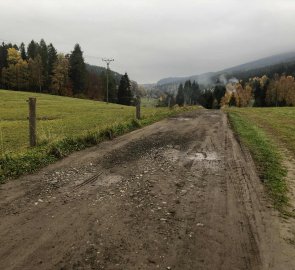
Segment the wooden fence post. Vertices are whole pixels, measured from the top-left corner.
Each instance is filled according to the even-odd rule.
[[[136,119],[138,119],[138,121],[141,117],[141,113],[140,108],[141,110],[140,105],[141,107],[141,102],[140,97],[137,97],[136,106]]]
[[[29,135],[30,147],[32,147],[36,146],[37,143],[36,138],[36,98],[34,98],[30,97],[28,101],[29,107]]]

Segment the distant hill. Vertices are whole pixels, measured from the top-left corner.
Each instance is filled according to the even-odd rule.
[[[239,72],[243,71],[247,71],[264,67],[288,62],[295,61],[295,52],[287,52],[289,53],[285,53],[272,56],[264,58],[254,61],[250,62],[240,65],[225,69],[219,72],[220,73]]]
[[[239,65],[216,72],[210,72],[199,75],[195,75],[182,77],[171,77],[162,79],[157,82],[156,86],[162,89],[166,87],[175,89],[175,85],[183,83],[187,80],[196,81],[200,84],[207,85],[214,83],[219,76],[224,75],[228,77],[236,77],[239,79],[244,79],[248,77],[248,73],[252,76],[257,76],[265,74],[267,75],[270,74],[270,75],[276,72],[281,73],[286,72],[292,73],[295,68],[295,52],[289,52],[285,53],[263,58],[258,60]]]
[[[208,72],[200,75],[196,75],[183,77],[174,77],[166,78],[162,79],[157,82],[157,85],[162,86],[160,85],[171,84],[180,83],[190,79],[191,81],[195,80],[199,82],[200,83],[204,83],[204,84],[216,73],[212,72]]]
[[[93,72],[98,75],[101,75],[102,73],[106,73],[106,68],[100,66],[92,65],[86,63],[86,69],[91,72]],[[122,76],[123,75],[119,73],[111,70],[112,75],[115,77],[116,81],[120,81],[120,80]]]

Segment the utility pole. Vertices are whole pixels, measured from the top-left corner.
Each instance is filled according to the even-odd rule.
[[[109,67],[110,63],[114,61],[114,59],[107,59],[103,58],[102,61],[106,62],[107,66],[107,104],[109,101],[108,93],[109,91],[109,72],[110,68]]]
[[[29,133],[30,147],[32,147],[36,146],[37,142],[36,141],[36,98],[32,98],[30,97],[28,101],[27,101],[29,105]]]

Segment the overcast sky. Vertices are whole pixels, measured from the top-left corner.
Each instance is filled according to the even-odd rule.
[[[86,61],[92,64],[103,65],[100,57],[111,57],[116,59],[111,68],[119,72],[127,72],[132,79],[142,83],[155,82],[164,77],[190,75],[194,75],[209,71],[214,71],[278,53],[291,51],[295,50],[295,0],[136,0],[11,0],[7,1],[1,0],[0,7],[0,39],[19,43],[23,40],[26,44],[32,39],[38,41],[43,37],[47,43],[52,42],[59,51],[70,52],[76,43],[80,44],[84,53]]]

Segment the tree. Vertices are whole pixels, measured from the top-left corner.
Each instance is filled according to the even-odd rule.
[[[38,55],[35,58],[35,59],[30,58],[28,63],[29,63],[30,84],[34,90],[39,90],[41,93],[44,80],[43,79],[43,74],[42,69],[43,69],[41,57],[42,56]]]
[[[42,74],[44,82],[45,89],[47,89],[49,87],[48,82],[49,84],[49,80],[48,75],[49,77],[48,70],[48,49],[46,44],[44,40],[45,39],[41,39],[39,47],[39,53],[41,58],[42,64]]]
[[[29,90],[29,72],[28,63],[26,60],[20,59],[16,65],[15,66],[16,71],[17,75],[17,89],[20,90]]]
[[[216,108],[220,108],[221,104],[221,100],[223,96],[224,97],[226,90],[225,86],[221,84],[217,84],[214,88],[213,94],[215,99],[216,100],[215,105]]]
[[[7,51],[8,47],[9,49],[8,45],[4,44],[3,42],[2,45],[0,47],[0,70],[5,67],[8,67],[7,56],[8,52]]]
[[[21,58],[21,56],[20,52],[13,47],[7,49],[7,59],[8,67],[4,68],[3,67],[2,81],[5,85],[8,88],[18,90],[24,90],[28,89],[28,65],[26,61]]]
[[[52,82],[51,87],[53,95],[54,94],[71,96],[71,91],[69,81],[69,62],[67,58],[62,54],[59,54],[56,61],[53,69]]]
[[[82,94],[85,89],[86,69],[82,51],[79,44],[76,44],[70,56],[70,73],[69,71],[71,82],[72,80],[73,91],[74,95],[77,95]]]
[[[183,91],[184,93],[184,104],[191,104],[192,89],[192,85],[190,80],[187,80],[184,85]]]
[[[14,48],[8,48],[7,53],[7,59],[8,65],[14,65],[18,63],[21,58],[21,56],[19,52],[20,51],[18,51]]]
[[[234,106],[238,106],[237,105],[236,97],[234,93],[232,93],[229,101],[229,105],[230,107]]]
[[[132,97],[131,86],[130,81],[128,76],[126,72],[121,78],[118,90],[118,103],[120,104],[127,105],[131,105],[132,100],[133,96]]]
[[[104,95],[105,83],[103,79],[103,76],[100,76],[93,71],[88,71],[86,77],[86,91],[85,93],[88,98],[98,100],[102,100],[104,99]],[[115,99],[117,100],[117,95]]]
[[[183,106],[184,104],[184,98],[185,100],[184,93],[184,89],[182,84],[180,84],[178,88],[178,91],[176,97],[176,102],[179,106]]]
[[[200,99],[200,104],[204,107],[208,109],[212,109],[214,101],[214,97],[212,89],[207,89],[201,94]]]
[[[237,85],[236,83],[236,93],[235,91],[236,106],[241,107],[245,107],[249,106],[252,99],[252,90],[251,86],[247,85],[245,85],[245,90],[239,82]]]
[[[20,49],[21,57],[23,60],[27,60],[27,55],[26,51],[25,44],[22,42],[20,46]]]
[[[227,91],[226,92],[224,96],[223,96],[220,102],[220,105],[221,107],[229,105],[232,94],[231,92]]]
[[[39,44],[33,40],[29,43],[27,50],[27,56],[30,60],[31,57],[31,59],[35,59],[37,56],[39,52]]]
[[[17,89],[17,83],[16,72],[15,65],[9,65],[8,67],[4,68],[3,67],[2,74],[2,81],[6,88],[7,87],[9,89]]]
[[[47,85],[51,85],[51,79],[53,75],[53,70],[55,63],[57,60],[57,52],[53,45],[50,43],[47,47],[48,59],[48,63],[47,67],[48,69],[47,73],[48,73],[47,81]]]
[[[192,93],[191,100],[193,105],[196,105],[198,102],[199,98],[201,94],[200,88],[198,82],[194,81],[192,84]]]

